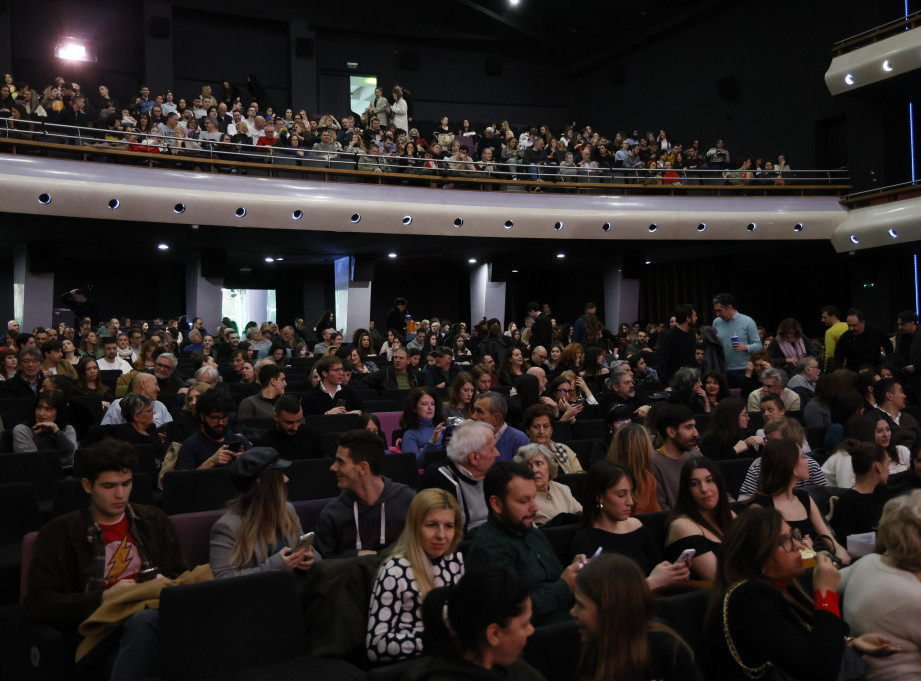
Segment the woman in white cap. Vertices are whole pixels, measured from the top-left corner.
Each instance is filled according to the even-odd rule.
[[[292,465],[290,461],[280,458],[277,450],[267,447],[254,447],[238,456],[230,466],[230,478],[241,492],[229,502],[227,511],[212,527],[210,539],[210,563],[214,577],[218,579],[265,571],[280,570],[308,570],[314,562],[313,547],[299,545],[302,529],[299,518],[287,498],[286,484],[289,480],[282,470]]]

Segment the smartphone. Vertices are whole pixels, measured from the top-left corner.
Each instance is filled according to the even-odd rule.
[[[314,540],[315,536],[315,532],[311,531],[299,537],[298,541],[295,546],[294,550],[306,549],[312,547]]]
[[[157,576],[158,572],[158,568],[156,566],[143,570],[139,573],[135,581],[139,583],[153,580]]]
[[[585,397],[581,397],[574,401],[574,402],[570,403],[571,406],[583,405],[587,402]]]
[[[696,554],[696,550],[692,548],[688,548],[683,551],[675,561],[674,564],[679,564],[683,562],[687,562],[691,560]]]
[[[335,405],[337,408],[340,407],[346,407],[346,402],[344,399],[341,399],[337,400]]]
[[[227,448],[234,452],[238,453],[242,451],[242,442],[235,442],[237,443],[232,443],[227,445]]]

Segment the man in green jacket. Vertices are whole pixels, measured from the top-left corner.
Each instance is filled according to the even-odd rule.
[[[466,558],[467,566],[490,564],[504,567],[517,575],[527,587],[531,595],[533,612],[532,621],[536,627],[568,619],[572,604],[576,573],[585,559],[584,555],[576,556],[572,564],[564,570],[543,532],[532,525],[537,508],[535,500],[537,491],[533,473],[525,464],[499,460],[489,469],[484,480],[484,493],[490,512],[487,523],[479,528]]]

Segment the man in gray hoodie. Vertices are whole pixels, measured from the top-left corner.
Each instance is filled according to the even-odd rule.
[[[342,494],[323,509],[317,521],[315,547],[323,558],[348,557],[376,553],[396,540],[404,528],[409,506],[416,492],[410,488],[380,475],[381,460],[384,455],[383,444],[379,437],[367,430],[359,429],[346,432],[340,436],[338,449],[332,468]]]

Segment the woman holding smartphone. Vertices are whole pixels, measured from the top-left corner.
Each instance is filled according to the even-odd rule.
[[[218,579],[265,571],[282,570],[308,570],[314,562],[314,552],[309,540],[300,541],[303,531],[294,507],[288,502],[286,486],[288,479],[283,470],[291,465],[290,461],[280,458],[277,451],[268,447],[254,447],[237,457],[230,466],[230,478],[241,492],[228,503],[228,509],[211,529],[209,560],[214,577]]]

